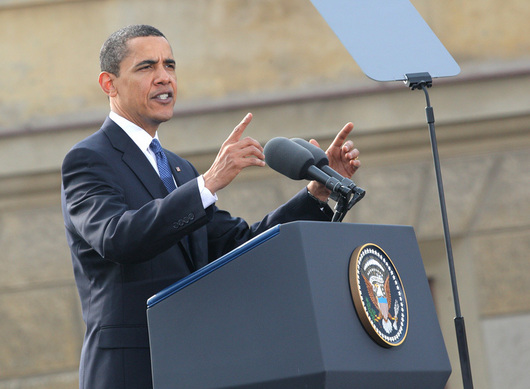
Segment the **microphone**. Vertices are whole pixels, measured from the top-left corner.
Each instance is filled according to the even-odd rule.
[[[309,142],[303,139],[299,138],[293,138],[292,141],[301,146],[307,150],[311,153],[315,161],[315,165],[330,176],[335,178],[341,181],[343,185],[348,187],[353,190],[357,187],[353,181],[337,172],[329,166],[329,161],[326,154],[323,150]]]
[[[335,178],[340,181],[342,186],[348,188],[347,194],[342,198],[338,198],[337,193],[332,193],[331,198],[337,201],[337,203],[332,221],[341,221],[344,217],[347,211],[352,208],[355,204],[363,198],[366,194],[365,190],[357,186],[353,181],[337,172],[328,165],[329,161],[325,152],[320,148],[301,138],[293,138],[292,141],[306,149],[312,154],[315,161],[315,165],[319,167],[324,172],[330,176]],[[349,199],[348,194],[353,194]]]
[[[345,195],[351,193],[350,189],[342,185],[338,179],[329,175],[316,166],[314,157],[310,151],[296,143],[284,137],[277,137],[270,140],[264,147],[265,161],[271,168],[284,175],[292,179],[297,180],[306,179],[311,180],[315,180],[323,184],[331,191]]]
[[[303,147],[311,153],[315,161],[315,165],[319,168],[323,170],[323,166],[324,167],[329,165],[329,161],[326,154],[323,150],[307,141],[301,138],[293,138],[290,140]],[[343,177],[332,169],[330,168],[332,174],[328,172],[328,175],[333,176],[338,179]]]
[[[294,180],[301,180],[306,178],[305,173],[309,167],[309,166],[314,165],[314,159],[311,153],[306,149],[299,147],[288,139],[283,137],[277,137],[268,141],[264,147],[265,161],[271,168],[284,175]]]

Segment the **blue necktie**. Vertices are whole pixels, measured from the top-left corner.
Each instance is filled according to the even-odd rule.
[[[149,146],[149,147],[154,153],[156,157],[156,161],[158,168],[160,177],[169,193],[176,189],[176,187],[167,158],[158,140],[154,138]],[[191,260],[190,245],[190,236],[186,235],[183,239],[183,243],[186,248],[186,250],[189,254]]]
[[[162,180],[169,193],[176,189],[176,187],[167,158],[158,140],[157,139],[153,139],[149,147],[153,151],[155,155],[160,177]]]

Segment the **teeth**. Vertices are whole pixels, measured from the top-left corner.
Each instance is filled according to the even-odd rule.
[[[162,94],[158,96],[158,98],[164,100],[169,98],[169,94],[165,93],[167,94]]]

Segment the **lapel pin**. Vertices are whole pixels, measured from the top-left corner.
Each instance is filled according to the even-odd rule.
[[[181,168],[177,166],[176,169],[177,172],[181,172]]]

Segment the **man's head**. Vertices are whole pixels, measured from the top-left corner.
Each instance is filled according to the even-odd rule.
[[[119,30],[110,35],[103,45],[100,51],[100,70],[103,72],[108,72],[118,76],[120,72],[120,65],[122,61],[128,54],[128,49],[127,45],[128,41],[134,38],[141,37],[155,36],[164,37],[163,33],[154,27],[147,25],[130,25]]]
[[[177,90],[175,63],[170,45],[164,35],[154,27],[142,25],[135,25],[126,27],[112,34],[102,47],[100,55],[101,72],[99,78],[99,82],[102,89],[109,97],[111,107],[113,111],[139,126],[154,136],[159,124],[170,119],[173,113]]]

